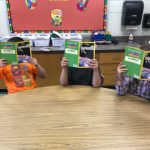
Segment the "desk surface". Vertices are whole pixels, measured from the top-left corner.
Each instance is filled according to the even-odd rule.
[[[102,88],[95,88],[83,86],[69,86],[67,87],[55,86],[39,88],[32,90],[0,97],[0,150],[150,150],[150,103],[141,98],[130,96],[118,97],[113,90]]]

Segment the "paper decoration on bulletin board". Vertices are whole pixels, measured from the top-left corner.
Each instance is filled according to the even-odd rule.
[[[55,10],[51,10],[51,20],[52,20],[51,24],[55,26],[61,26],[62,22],[62,10],[58,9],[53,9]]]
[[[77,8],[82,11],[85,10],[86,10],[88,2],[90,1],[88,0],[79,0],[79,2],[77,4]]]
[[[94,30],[105,30],[106,28],[106,20],[107,4],[107,0],[6,0],[7,4],[7,7],[9,23],[11,33],[44,33],[42,32],[48,33],[54,30],[58,31],[59,32],[90,32]]]
[[[25,0],[25,2],[26,6],[30,9],[34,9],[35,8],[37,4],[37,0]]]

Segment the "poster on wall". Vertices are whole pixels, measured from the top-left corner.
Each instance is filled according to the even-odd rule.
[[[46,32],[54,30],[59,31],[66,31],[73,30],[77,31],[86,30],[103,30],[104,28],[104,23],[106,11],[106,0],[6,0],[7,2],[8,13],[9,19],[9,23],[11,32],[24,32],[37,31],[41,30]]]

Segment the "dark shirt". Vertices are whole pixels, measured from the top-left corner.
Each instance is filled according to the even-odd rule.
[[[89,68],[77,68],[69,67],[68,70],[68,81],[69,85],[90,85],[92,86],[93,73],[93,69]],[[101,79],[103,79],[102,76],[101,77],[100,75]]]

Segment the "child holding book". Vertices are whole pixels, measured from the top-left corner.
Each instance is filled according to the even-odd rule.
[[[123,75],[128,71],[128,70],[125,65],[124,66],[121,62],[117,68],[117,72],[116,85],[116,90],[118,95],[121,96],[125,95],[129,93],[137,96],[142,97],[146,99],[150,100],[150,81],[146,80],[141,80],[131,77]],[[148,47],[142,46],[141,49],[146,50],[150,49],[149,45]]]
[[[99,67],[98,63],[96,59],[90,59],[88,62],[89,68],[80,68],[68,67],[68,62],[67,58],[63,57],[61,61],[62,73],[61,71],[60,80],[60,84],[63,85],[90,85],[94,87],[98,87],[102,85],[104,79],[102,75],[100,73]]]
[[[0,79],[4,79],[7,89],[9,93],[13,93],[25,90],[33,89],[33,88],[37,87],[36,80],[36,76],[38,76],[41,78],[45,78],[46,73],[44,69],[38,62],[36,58],[31,58],[30,62],[26,62],[17,64],[7,65],[7,61],[3,59],[0,59]],[[14,38],[9,39],[8,42],[18,42],[23,41],[23,39],[16,37],[12,37]]]

